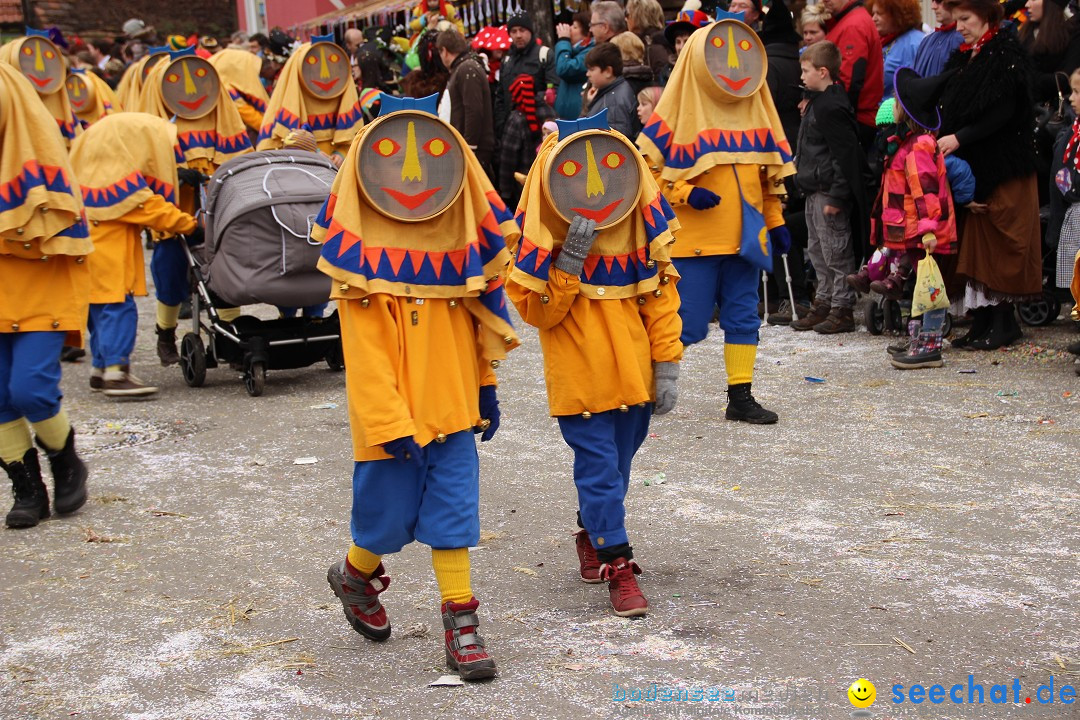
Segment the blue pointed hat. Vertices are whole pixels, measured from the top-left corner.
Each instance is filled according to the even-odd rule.
[[[610,130],[610,126],[607,118],[608,110],[605,108],[599,112],[592,116],[575,120],[556,120],[560,140],[564,139],[569,136],[575,133],[587,130]]]
[[[379,117],[391,114],[390,113],[410,110],[429,114],[438,117],[438,94],[433,94],[423,98],[396,97],[383,91],[381,95],[381,105]]]

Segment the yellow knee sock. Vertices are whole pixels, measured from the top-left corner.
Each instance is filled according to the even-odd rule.
[[[180,310],[180,305],[171,306],[158,301],[157,304],[157,326],[163,329],[177,328]]]
[[[224,322],[231,322],[241,315],[241,308],[223,308],[218,310],[219,318]]]
[[[61,408],[57,414],[43,421],[31,423],[38,439],[51,451],[57,451],[64,448],[71,429],[70,423],[65,409]]]
[[[728,385],[737,385],[752,382],[757,346],[748,344],[733,344],[725,343],[724,350],[725,362],[728,379]]]
[[[362,574],[367,578],[370,578],[372,574],[379,566],[381,562],[381,557],[370,552],[353,544],[348,551],[348,561],[351,566]]]
[[[470,558],[467,548],[444,550],[432,549],[432,564],[440,590],[443,602],[466,603],[472,599]]]
[[[0,460],[6,463],[22,461],[26,453],[33,446],[29,427],[25,419],[20,418],[16,420],[0,424]]]

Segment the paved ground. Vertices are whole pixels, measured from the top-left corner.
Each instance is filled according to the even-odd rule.
[[[188,389],[177,370],[155,367],[149,304],[144,303],[136,371],[163,387],[155,401],[117,403],[87,391],[87,364],[66,368],[67,403],[92,467],[92,500],[79,515],[0,534],[0,718],[459,718],[846,717],[852,710],[844,691],[860,675],[877,684],[876,717],[1080,717],[1077,705],[1023,703],[1043,683],[1080,685],[1079,581],[1080,380],[1060,348],[1076,336],[1063,320],[1005,353],[948,355],[945,369],[901,373],[886,365],[883,339],[862,332],[835,339],[765,327],[756,383],[758,399],[782,415],[778,427],[750,427],[723,420],[722,345],[715,335],[687,353],[677,411],[656,421],[636,463],[627,508],[652,613],[634,622],[609,615],[605,589],[575,580],[570,455],[547,414],[535,332],[501,369],[503,430],[482,448],[484,540],[472,554],[486,637],[499,662],[501,678],[475,687],[427,687],[443,673],[437,593],[426,549],[415,545],[387,562],[394,584],[384,597],[396,631],[390,642],[376,646],[351,631],[325,581],[325,571],[347,548],[351,464],[342,376],[321,367],[270,374],[265,397],[249,398],[234,372],[212,369],[205,389]],[[891,704],[892,685],[966,684],[969,673],[985,687],[987,706]],[[701,702],[616,701],[654,686],[714,693]],[[1019,705],[989,705],[991,685],[1022,681]]]

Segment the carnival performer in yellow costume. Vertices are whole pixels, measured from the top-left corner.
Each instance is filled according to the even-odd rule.
[[[518,342],[509,319],[501,281],[509,258],[504,233],[517,231],[513,221],[463,137],[437,116],[437,95],[418,100],[383,96],[380,117],[357,136],[316,223],[312,238],[325,242],[319,267],[333,279],[331,295],[339,304],[354,455],[351,546],[346,558],[330,567],[327,578],[354,630],[375,641],[387,640],[392,630],[379,596],[390,582],[381,559],[415,540],[429,545],[440,591],[446,662],[468,681],[494,676],[495,664],[477,630],[479,604],[472,591],[468,548],[479,541],[479,465],[473,432],[483,430],[482,441],[490,440],[500,424],[494,368]]]
[[[0,60],[17,68],[32,84],[40,100],[49,111],[58,126],[68,147],[82,129],[74,114],[64,87],[67,63],[59,49],[50,39],[47,32],[27,28],[25,37],[16,39],[0,47]]]
[[[196,229],[196,220],[177,206],[177,163],[180,157],[175,124],[147,114],[125,112],[108,116],[88,128],[72,147],[72,165],[81,185],[95,251],[90,260],[91,278],[89,322],[92,361],[91,390],[102,390],[106,396],[143,396],[155,393],[157,389],[142,382],[130,372],[130,355],[134,348],[137,328],[137,310],[133,297],[147,295],[141,233],[144,227],[166,234],[190,233]]]
[[[246,50],[225,48],[211,56],[208,60],[214,66],[227,89],[246,127],[254,133],[258,133],[263,125],[263,118],[269,102],[269,97],[260,79],[260,73],[262,69],[262,59]]]
[[[49,112],[36,96],[30,81],[9,65],[0,63],[0,465],[11,479],[15,503],[5,518],[8,528],[32,527],[50,514],[48,493],[42,478],[38,452],[32,444],[31,429],[48,458],[54,481],[54,508],[60,515],[76,511],[86,502],[87,469],[76,453],[73,430],[62,404],[60,354],[65,343],[81,347],[89,293],[89,272],[85,257],[93,251],[80,198],[64,142]]]
[[[463,36],[467,35],[464,24],[455,6],[447,0],[421,0],[413,9],[409,27],[413,34],[409,40],[413,44],[418,37],[429,25],[433,25],[432,20],[445,19],[454,25]]]
[[[352,78],[348,54],[334,42],[332,34],[312,37],[310,42],[300,45],[291,55],[280,73],[264,117],[257,144],[257,150],[280,149],[284,140],[292,130],[304,128],[313,133],[321,151],[339,163],[343,160],[356,134],[363,125],[363,113]]]
[[[142,111],[175,122],[182,156],[180,173],[179,208],[192,215],[197,211],[196,196],[203,179],[231,158],[253,150],[239,112],[231,99],[227,85],[208,61],[195,55],[194,47],[170,53],[169,57],[156,65],[147,77],[141,100]],[[162,366],[168,366],[180,362],[176,347],[176,330],[181,304],[190,297],[187,256],[178,240],[170,238],[160,240],[154,249],[151,265],[157,299],[157,353]],[[229,309],[221,316],[227,320],[234,319],[240,310]]]
[[[724,353],[728,384],[727,419],[760,424],[776,423],[777,414],[758,405],[751,392],[759,329],[757,284],[762,271],[772,271],[772,252],[786,253],[791,241],[780,209],[784,177],[795,173],[789,146],[766,83],[767,59],[760,39],[741,19],[743,15],[718,12],[718,21],[693,32],[679,57],[665,91],[637,141],[683,225],[671,257],[680,274],[682,341],[686,346],[704,340],[716,306],[725,336]]]
[[[149,47],[146,55],[128,66],[117,85],[116,94],[123,108],[128,111],[139,111],[141,104],[141,95],[144,82],[146,77],[156,64],[168,58],[170,49],[169,45]]]
[[[651,414],[666,414],[675,406],[678,363],[681,358],[678,277],[669,261],[678,221],[637,150],[623,135],[608,128],[605,110],[594,117],[576,121],[558,121],[558,131],[545,140],[525,182],[516,218],[522,229],[506,291],[527,323],[539,328],[550,410],[574,454],[573,474],[579,500],[577,548],[582,581],[608,584],[612,610],[619,616],[645,615],[649,606],[634,577],[640,573],[626,529],[625,503],[633,457],[648,433]]]
[[[82,70],[72,70],[65,81],[66,91],[73,110],[81,126],[85,128],[104,117],[122,110],[116,95],[106,82],[95,73]]]

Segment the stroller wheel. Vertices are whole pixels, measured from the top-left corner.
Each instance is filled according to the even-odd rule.
[[[1061,304],[1052,289],[1044,289],[1042,297],[1034,302],[1018,303],[1017,307],[1020,318],[1027,326],[1044,326],[1053,322],[1060,312]]]
[[[202,339],[194,333],[187,333],[182,339],[181,343],[180,362],[181,369],[186,383],[189,387],[201,387],[205,381],[207,365],[205,349]]]
[[[325,360],[330,370],[337,372],[343,371],[345,367],[343,355],[343,349],[339,340],[326,354]]]
[[[881,306],[872,298],[869,298],[864,301],[863,309],[864,321],[869,333],[876,336],[881,335],[884,331],[884,312]]]
[[[251,364],[250,368],[244,373],[244,381],[245,387],[249,395],[253,397],[257,397],[262,395],[265,387],[266,373],[266,365],[262,362],[256,362]]]

